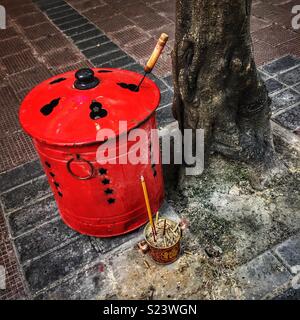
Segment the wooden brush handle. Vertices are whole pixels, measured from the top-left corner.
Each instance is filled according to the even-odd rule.
[[[165,46],[168,40],[168,36],[166,33],[162,33],[151,56],[150,57],[144,69],[144,70],[146,73],[150,73],[154,67]]]

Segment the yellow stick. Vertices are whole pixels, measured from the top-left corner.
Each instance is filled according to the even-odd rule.
[[[157,225],[158,224],[159,212],[160,211],[157,211],[156,216],[155,225]]]
[[[156,233],[155,231],[155,227],[153,221],[150,205],[149,200],[147,189],[144,178],[145,177],[141,176],[141,182],[143,190],[146,206],[149,219],[150,224],[154,233]]]

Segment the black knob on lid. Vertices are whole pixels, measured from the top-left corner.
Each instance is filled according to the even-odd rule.
[[[76,79],[77,79],[74,84],[75,88],[80,90],[84,90],[91,89],[97,86],[99,83],[100,82],[98,78],[94,76],[94,72],[92,69],[86,68],[85,68],[78,70],[75,74]]]

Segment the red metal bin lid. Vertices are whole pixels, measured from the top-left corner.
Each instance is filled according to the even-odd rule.
[[[56,76],[43,82],[32,90],[26,97],[21,105],[19,116],[22,127],[32,137],[48,144],[63,145],[78,145],[95,143],[97,132],[101,129],[112,129],[117,136],[125,132],[119,132],[119,121],[127,121],[127,131],[137,127],[153,113],[159,104],[160,96],[159,89],[153,81],[146,78],[137,93],[135,90],[142,76],[134,72],[124,70],[107,68],[95,68],[69,72]]]

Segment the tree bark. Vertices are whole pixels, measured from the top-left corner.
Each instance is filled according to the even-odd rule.
[[[172,54],[173,62],[174,91],[173,112],[174,116],[178,121],[180,129],[204,129],[206,162],[211,152],[218,152],[232,159],[240,160],[260,166],[263,170],[274,167],[277,159],[275,155],[270,124],[270,100],[266,88],[257,71],[253,56],[252,43],[250,32],[251,0],[177,0],[175,46]]]

